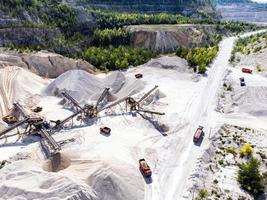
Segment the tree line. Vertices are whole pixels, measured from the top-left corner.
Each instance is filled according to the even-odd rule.
[[[119,12],[106,12],[102,10],[96,10],[88,9],[96,18],[100,29],[108,28],[121,27],[128,25],[152,24],[176,24],[193,23],[193,20],[189,18],[183,16],[179,14],[170,14],[166,13],[150,14],[137,13]]]
[[[135,66],[140,65],[146,62],[150,59],[150,58],[158,56],[156,52],[139,48],[133,48],[122,46],[117,47],[109,46],[108,48],[98,47],[91,47],[87,49],[83,52],[82,57],[84,59],[99,69],[104,70],[112,70],[125,69],[129,67],[130,65]]]
[[[213,60],[217,54],[219,49],[218,45],[211,47],[201,47],[189,49],[187,48],[178,48],[176,52],[176,55],[187,60],[190,66],[191,67],[195,70],[193,71],[197,71],[200,73],[205,73],[207,69],[207,67]]]

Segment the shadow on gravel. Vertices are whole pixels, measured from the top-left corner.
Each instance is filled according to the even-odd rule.
[[[203,134],[199,141],[198,142],[194,142],[195,145],[200,147],[204,139],[204,132]]]
[[[144,179],[146,184],[151,184],[153,181],[152,177],[145,177],[141,170],[139,168],[139,170],[142,175]]]

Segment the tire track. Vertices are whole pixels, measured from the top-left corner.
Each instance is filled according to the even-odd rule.
[[[18,73],[18,72],[17,68],[13,67],[6,67],[3,69],[1,69],[0,84],[0,115],[1,117],[5,115],[9,112],[11,108],[11,104],[13,103],[14,99],[14,80]]]

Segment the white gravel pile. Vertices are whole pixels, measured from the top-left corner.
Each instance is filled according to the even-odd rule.
[[[110,93],[114,96],[113,100],[138,93],[144,88],[144,81],[133,78],[126,78],[123,73],[119,72],[112,72],[108,74],[105,78],[99,78],[93,75],[81,70],[70,70],[60,76],[56,79],[49,85],[45,91],[46,95],[58,95],[65,90],[76,100],[81,103],[88,103],[89,101],[93,101],[97,100],[105,88],[110,88]]]
[[[84,184],[80,184],[71,179],[66,177],[61,174],[54,173],[50,173],[42,170],[42,169],[38,163],[31,161],[26,162],[24,161],[17,161],[5,167],[1,170],[0,179],[1,182],[0,187],[0,194],[2,199],[28,199],[26,200],[35,199],[60,200],[64,199],[73,200],[77,199],[92,200],[98,200],[93,191],[90,187]]]
[[[20,103],[30,107],[35,105],[41,97],[38,96],[47,84],[49,80],[46,80],[28,71],[18,67],[9,66],[11,67],[6,67],[0,70],[0,117],[8,113],[12,107],[12,105],[15,101],[19,101]]]
[[[239,112],[243,112],[254,115],[261,116],[266,116],[267,114],[267,87],[243,87],[238,89],[234,91],[234,93],[232,97],[233,101],[238,107]]]
[[[48,86],[46,90],[45,91],[46,94],[51,95],[58,95],[65,90],[74,98],[78,101],[82,102],[90,97],[94,94],[99,92],[104,86],[103,84],[98,78],[91,74],[82,70],[71,70],[64,73],[57,78],[50,84]]]
[[[118,161],[108,161],[102,162],[94,163],[91,167],[92,174],[87,178],[86,182],[93,188],[96,193],[98,198],[102,200],[123,200],[128,199],[135,200],[139,200],[144,198],[144,183],[143,179],[139,177],[139,171],[131,165],[126,164],[122,162],[118,165]],[[127,171],[127,173],[123,172]]]
[[[154,59],[151,59],[148,63],[144,64],[149,67],[156,67],[168,69],[174,69],[180,72],[184,72],[189,71],[188,64],[186,60],[176,56],[162,56],[162,57]]]
[[[259,117],[261,116],[266,117],[267,115],[267,80],[263,77],[255,73],[251,74],[245,74],[241,72],[241,69],[233,69],[232,71],[228,71],[224,80],[224,85],[221,90],[218,101],[217,110],[226,113],[241,113],[248,114]],[[244,86],[240,86],[240,77],[244,77],[246,85]]]

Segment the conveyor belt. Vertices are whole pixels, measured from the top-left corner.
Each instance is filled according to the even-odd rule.
[[[17,123],[12,126],[7,128],[1,132],[0,131],[0,136],[4,135],[9,132],[13,130],[14,129],[15,129],[20,126],[27,122],[29,120],[28,116],[27,118]]]
[[[60,146],[49,133],[50,132],[45,131],[47,130],[40,129],[41,136],[45,139],[52,149],[56,152],[61,150],[61,147]]]
[[[141,98],[139,99],[141,100],[137,101],[138,104],[142,103],[140,102],[146,99],[157,87],[158,89],[158,87],[156,84],[155,87],[149,91]]]
[[[14,104],[15,110],[16,110],[21,114],[23,118],[27,118],[28,116],[28,115],[24,108],[18,103],[14,103],[13,106]]]
[[[153,111],[140,109],[135,111],[140,112],[141,112],[153,114],[161,115],[165,115],[165,113],[164,113]]]
[[[83,109],[82,108],[76,100],[70,95],[65,91],[61,93],[63,94],[62,95],[74,104],[74,106],[78,107],[79,109]]]
[[[99,98],[95,106],[95,108],[97,108],[99,104],[103,101],[106,96],[108,95],[110,88],[105,88],[103,92]]]
[[[125,101],[130,97],[126,96],[128,97],[125,97],[116,101],[116,102],[110,104],[100,110],[99,112],[104,110],[115,106],[119,104],[124,101]]]
[[[55,125],[53,128],[59,127],[62,126],[69,121],[79,114],[83,112],[86,108],[82,108],[82,109],[78,111],[70,116],[62,120],[60,120],[60,123]]]

